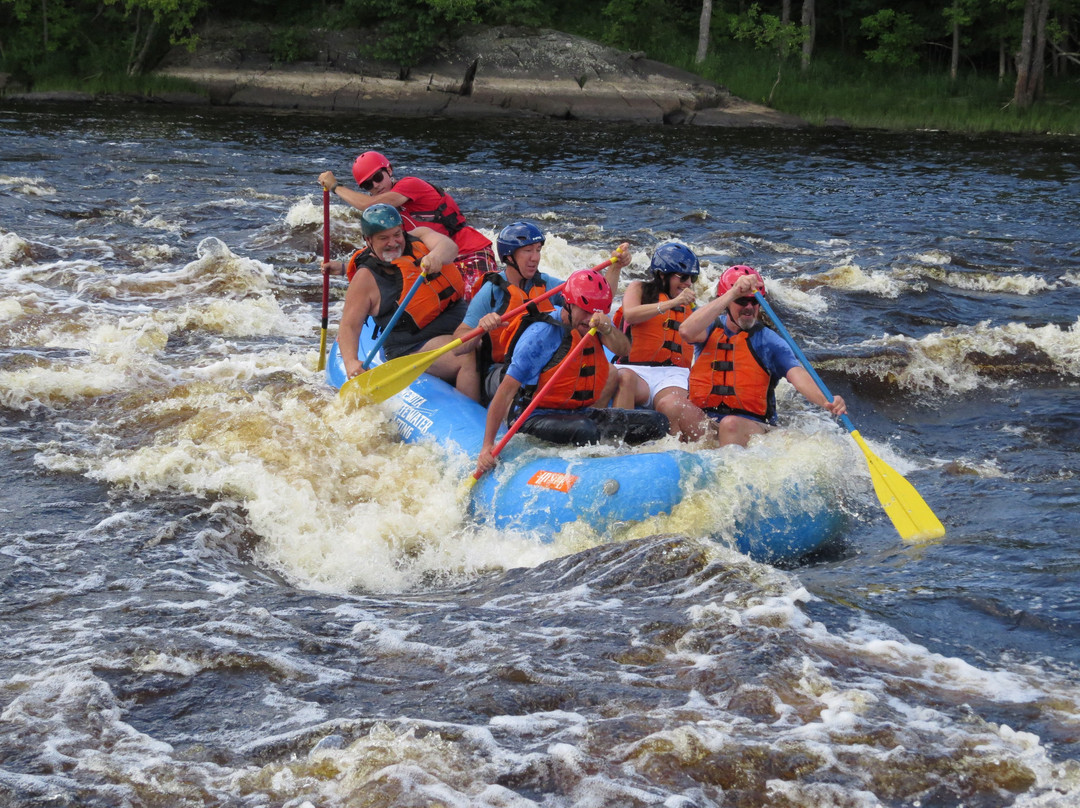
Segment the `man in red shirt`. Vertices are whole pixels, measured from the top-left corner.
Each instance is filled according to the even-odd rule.
[[[327,171],[319,175],[320,184],[357,209],[364,210],[373,204],[384,203],[400,210],[407,231],[417,227],[427,227],[452,238],[458,248],[457,264],[465,281],[465,300],[470,298],[475,280],[498,269],[490,240],[469,225],[453,198],[442,189],[418,178],[409,176],[395,180],[390,162],[380,152],[368,151],[358,156],[353,166],[353,174],[360,191],[349,189],[337,182],[333,172]]]

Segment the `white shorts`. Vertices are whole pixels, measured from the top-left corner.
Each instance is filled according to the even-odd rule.
[[[689,368],[674,366],[622,365],[616,367],[631,369],[649,386],[649,398],[645,406],[651,408],[656,394],[667,387],[679,387],[686,391],[688,387]]]

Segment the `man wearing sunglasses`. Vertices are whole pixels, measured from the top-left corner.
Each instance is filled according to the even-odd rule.
[[[691,314],[680,326],[680,334],[695,347],[696,354],[689,378],[689,397],[716,425],[720,444],[747,445],[752,436],[762,434],[776,422],[775,388],[780,379],[785,379],[810,402],[823,407],[836,417],[847,412],[844,400],[838,395],[830,403],[783,339],[760,321],[760,307],[753,293],[764,292],[764,282],[755,268],[739,265],[726,269],[717,285],[717,298]]]
[[[453,239],[458,248],[457,264],[465,281],[465,300],[470,298],[474,281],[487,272],[498,271],[491,241],[469,225],[454,199],[442,189],[418,178],[409,176],[395,179],[390,162],[380,153],[368,150],[357,157],[353,166],[353,175],[360,190],[355,191],[340,184],[330,170],[318,175],[321,185],[355,208],[363,210],[374,204],[388,204],[401,211],[407,231],[419,226],[428,227]]]

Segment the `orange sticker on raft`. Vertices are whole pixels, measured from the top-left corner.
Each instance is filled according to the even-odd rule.
[[[528,484],[568,493],[571,487],[577,482],[579,478],[573,475],[547,471],[538,471],[528,480]]]

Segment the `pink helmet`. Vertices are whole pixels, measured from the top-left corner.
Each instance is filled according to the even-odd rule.
[[[764,296],[764,282],[757,270],[751,267],[744,265],[737,265],[728,268],[722,274],[718,282],[716,289],[716,293],[718,297],[722,295],[731,289],[739,278],[746,275],[752,275],[758,279],[760,286],[760,291]]]
[[[362,184],[378,171],[381,169],[389,169],[391,166],[388,160],[380,153],[373,151],[368,151],[359,155],[356,159],[353,165],[352,172],[355,180],[358,185]]]
[[[603,275],[592,269],[575,271],[568,278],[562,293],[565,300],[570,303],[590,312],[609,312],[613,298],[611,289]]]

